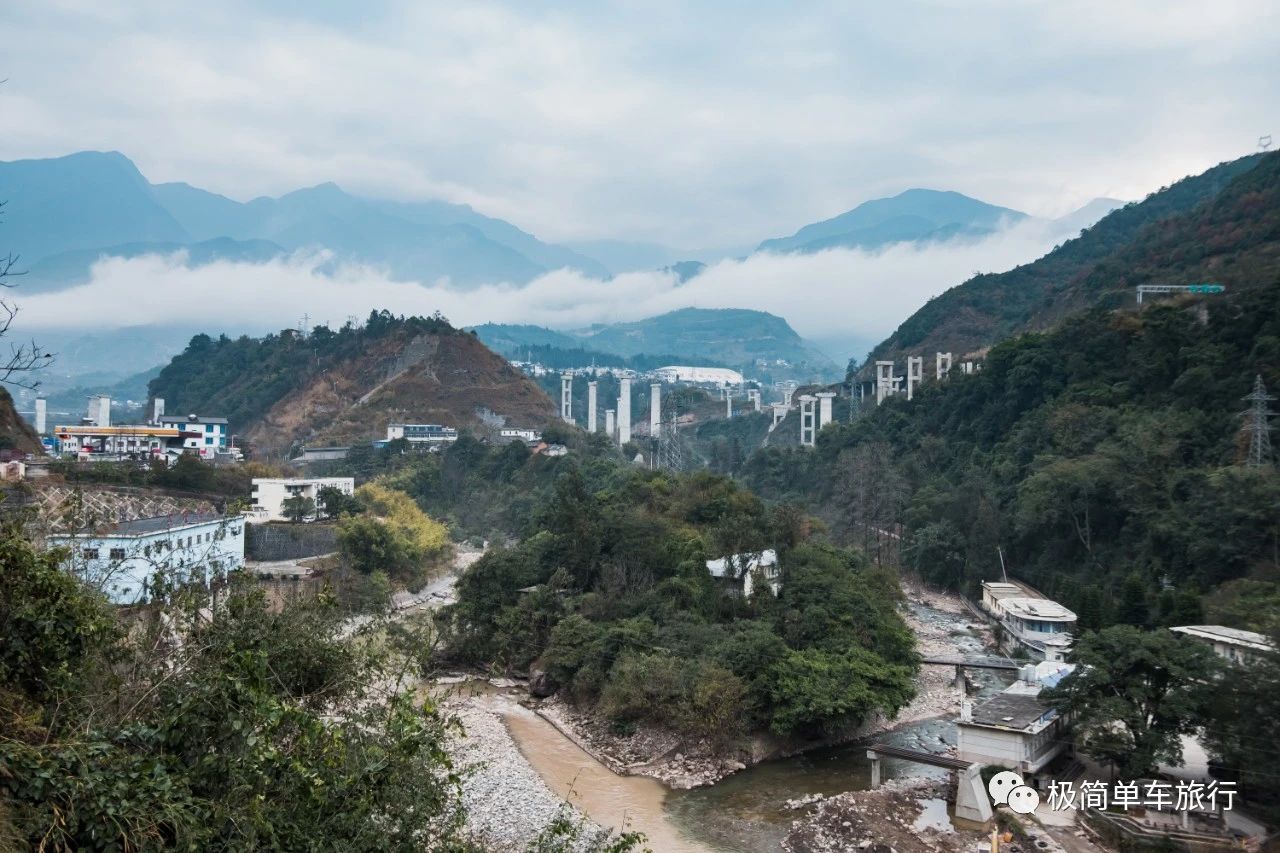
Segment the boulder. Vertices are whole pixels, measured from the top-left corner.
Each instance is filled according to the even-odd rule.
[[[531,695],[540,698],[550,697],[558,690],[559,686],[555,679],[544,670],[532,670],[528,684]]]

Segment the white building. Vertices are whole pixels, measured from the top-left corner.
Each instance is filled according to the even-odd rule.
[[[457,429],[436,424],[389,424],[387,428],[386,440],[391,441],[403,439],[413,443],[444,443],[456,441],[458,436]]]
[[[1172,626],[1170,630],[1192,638],[1212,647],[1217,655],[1234,663],[1250,663],[1266,653],[1275,651],[1274,645],[1266,635],[1255,632],[1214,625]]]
[[[500,437],[508,440],[518,440],[528,442],[538,442],[541,438],[541,433],[533,429],[511,428],[502,428],[500,431]]]
[[[1070,650],[1077,619],[1073,612],[1020,582],[982,582],[982,608],[998,621],[1010,638],[1028,650],[1036,660],[1063,661]]]
[[[653,371],[653,376],[666,383],[683,382],[694,384],[704,384],[720,386],[727,385],[742,385],[745,380],[740,372],[725,368],[672,365],[659,368]]]
[[[348,495],[355,494],[354,477],[320,477],[316,478],[253,478],[251,498],[252,506],[251,521],[258,522],[287,520],[284,501],[296,497],[308,498],[316,503],[317,512],[323,511],[323,503],[319,498],[320,491],[327,487],[334,487]]]
[[[170,587],[195,583],[206,586],[225,577],[226,573],[244,566],[244,520],[242,516],[205,513],[187,513],[117,523],[104,531],[75,534],[55,534],[48,537],[48,546],[69,548],[66,567],[105,593],[113,603],[124,605],[147,603],[156,595],[157,580]]]
[[[1074,665],[1047,661],[1022,667],[1018,681],[1002,692],[976,704],[967,699],[962,702],[961,717],[957,724],[957,757],[966,761],[1003,767],[1026,774],[1038,773],[1065,749],[1069,741],[1066,731],[1068,721],[1039,696],[1043,688],[1055,685],[1074,669]]]
[[[181,429],[184,434],[183,450],[197,452],[202,458],[211,459],[220,452],[225,452],[228,444],[228,423],[226,418],[203,417],[192,414],[185,417],[161,415],[158,419],[159,426]]]
[[[706,561],[706,567],[711,576],[742,597],[750,597],[754,590],[754,576],[760,573],[776,596],[780,588],[780,569],[775,549],[767,549],[760,552],[743,553]]]

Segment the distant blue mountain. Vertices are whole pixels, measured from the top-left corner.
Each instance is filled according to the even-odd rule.
[[[1006,225],[1025,220],[1027,215],[1014,210],[985,203],[956,192],[921,189],[911,189],[891,198],[871,200],[835,217],[805,226],[789,237],[766,240],[759,245],[758,251],[778,253],[809,253],[832,248],[878,249],[895,243],[910,242],[918,243],[980,238]]]
[[[426,281],[447,278],[460,285],[500,282],[524,283],[549,270],[567,267],[598,277],[608,277],[605,266],[565,247],[545,243],[505,221],[481,215],[467,206],[437,202],[394,202],[352,196],[331,182],[295,191],[277,198],[261,197],[244,203],[183,183],[150,184],[124,154],[85,152],[58,158],[0,163],[0,200],[6,200],[0,244],[22,254],[24,264],[41,268],[39,287],[56,286],[82,278],[89,263],[101,256],[124,256],[191,246],[191,263],[206,263],[215,259],[252,260],[296,249],[326,248],[340,259],[376,264],[397,278]]]
[[[141,242],[185,243],[191,238],[182,226],[155,197],[149,184],[129,159],[118,153],[83,152],[55,159],[27,160],[0,163],[0,200],[5,202],[0,238],[5,253],[12,251],[29,264],[47,256],[67,251]]]

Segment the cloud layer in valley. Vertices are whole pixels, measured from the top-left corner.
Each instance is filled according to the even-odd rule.
[[[757,254],[741,260],[723,260],[683,284],[673,275],[660,272],[630,273],[604,281],[566,270],[549,273],[524,286],[497,284],[465,289],[442,282],[397,282],[373,267],[334,263],[326,253],[300,254],[262,264],[221,262],[190,268],[184,254],[104,259],[93,266],[91,282],[69,290],[18,298],[23,325],[33,328],[103,328],[105,317],[117,325],[202,324],[210,330],[249,331],[297,325],[305,311],[314,323],[341,326],[349,316],[365,317],[372,308],[423,316],[439,310],[458,326],[494,322],[527,323],[565,329],[603,322],[635,320],[684,307],[761,309],[785,317],[802,335],[824,341],[849,341],[845,355],[865,353],[865,344],[882,338],[926,300],[976,273],[1004,270],[1043,254],[1058,236],[1044,223],[1032,222],[1003,230],[977,242],[924,245],[900,244],[879,252],[839,249],[808,255]]]

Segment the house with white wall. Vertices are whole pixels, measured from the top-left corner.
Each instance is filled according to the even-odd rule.
[[[211,513],[184,513],[120,522],[91,532],[51,534],[47,539],[49,548],[67,548],[64,566],[93,586],[102,590],[113,603],[121,605],[144,604],[166,589],[193,584],[207,587],[244,565],[244,520],[242,516]]]
[[[297,497],[306,498],[315,502],[318,514],[323,512],[324,508],[320,495],[321,490],[330,487],[335,488],[347,495],[355,494],[354,477],[317,477],[313,478],[256,478],[252,479],[251,501],[252,507],[249,517],[252,522],[280,521],[289,520],[284,506],[286,500]]]
[[[960,719],[957,724],[957,757],[966,761],[1002,767],[1030,775],[1037,774],[1068,747],[1067,720],[1040,695],[1044,689],[1056,685],[1074,669],[1074,665],[1053,661],[1023,666],[1017,681],[1002,692],[979,702],[963,699]]]
[[[387,425],[386,440],[391,441],[403,439],[411,443],[442,444],[456,441],[458,437],[457,429],[437,424],[411,424],[394,423]]]
[[[183,450],[198,453],[202,458],[211,459],[221,451],[226,452],[228,444],[228,422],[226,418],[206,417],[191,414],[187,416],[177,416],[161,415],[157,420],[160,425],[180,429],[185,433],[191,434],[183,444]]]
[[[706,561],[706,567],[711,577],[735,594],[748,599],[754,593],[756,579],[761,577],[776,596],[780,589],[780,569],[775,549],[766,549],[762,551],[743,553]]]

